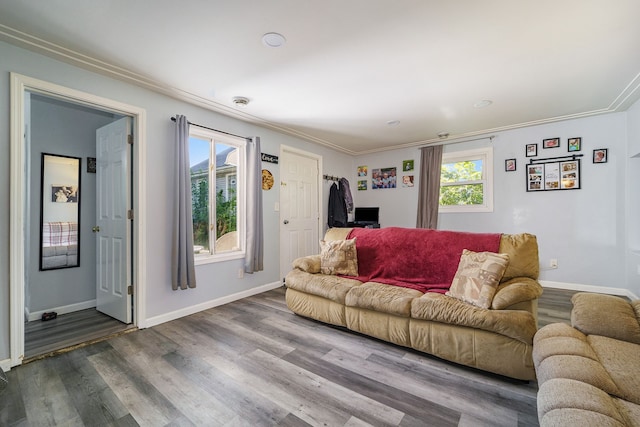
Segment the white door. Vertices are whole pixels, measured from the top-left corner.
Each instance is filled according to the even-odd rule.
[[[130,118],[124,118],[96,130],[96,151],[97,156],[96,169],[96,179],[97,221],[95,229],[97,250],[97,310],[125,323],[131,323],[132,315],[131,310],[132,298],[127,289],[131,283],[129,234],[130,230],[127,214],[130,198],[129,186],[130,168],[130,150],[127,141],[131,129]]]
[[[285,276],[291,269],[291,263],[295,258],[319,253],[319,238],[320,218],[318,197],[319,193],[319,158],[285,150],[281,152],[280,214],[280,264],[281,277]]]

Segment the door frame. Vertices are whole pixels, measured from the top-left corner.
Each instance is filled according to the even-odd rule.
[[[141,224],[146,224],[146,181],[146,110],[141,108],[37,79],[11,72],[10,77],[10,213],[10,347],[11,367],[20,365],[24,357],[25,256],[26,205],[27,189],[25,131],[25,92],[32,92],[97,109],[132,117],[135,142],[132,149],[134,171],[131,178],[132,206],[134,210],[132,259],[133,265],[132,279],[134,316],[133,325],[142,328],[146,327],[146,230]]]
[[[322,239],[324,235],[323,230],[324,225],[323,214],[323,191],[322,182],[323,160],[323,156],[313,153],[289,146],[281,144],[280,147],[280,159],[283,159],[284,153],[289,152],[301,156],[310,158],[316,160],[318,167],[317,187],[318,225],[318,235],[319,239]],[[279,208],[279,229],[278,242],[281,238],[284,230],[282,212]],[[279,246],[279,259],[280,261],[279,270],[282,269],[282,253],[281,246]],[[280,277],[283,278],[288,271],[280,271]],[[281,191],[279,194],[279,206],[282,205],[281,201],[282,193]],[[282,175],[282,170],[280,170],[280,175]]]

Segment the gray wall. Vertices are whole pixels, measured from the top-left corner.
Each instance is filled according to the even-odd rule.
[[[141,222],[147,231],[147,269],[144,273],[147,280],[147,318],[165,315],[281,280],[279,272],[279,213],[273,208],[279,199],[279,185],[264,193],[265,271],[237,278],[238,270],[243,263],[239,260],[196,266],[198,284],[197,288],[184,291],[172,291],[170,277],[171,202],[167,189],[172,187],[171,175],[174,168],[175,146],[173,139],[174,125],[170,118],[176,114],[184,114],[193,122],[240,135],[261,136],[262,152],[278,155],[282,144],[311,152],[323,156],[324,165],[329,165],[329,169],[322,172],[345,177],[351,169],[351,157],[307,141],[218,114],[204,109],[148,90],[75,67],[6,43],[0,42],[0,104],[0,198],[9,200],[10,177],[9,72],[14,72],[146,109],[147,117],[147,168],[145,177],[147,185],[147,197],[145,201],[149,215]],[[5,203],[0,210],[0,361],[9,358],[9,207]],[[275,183],[280,180],[279,165],[263,163],[274,175]],[[328,186],[324,186],[323,208],[326,212]]]
[[[95,279],[96,275],[96,259],[95,236],[90,230],[95,223],[96,210],[95,187],[95,174],[86,172],[87,157],[96,157],[95,138],[96,129],[114,121],[114,114],[102,112],[36,95],[31,97],[31,108],[30,199],[30,233],[27,265],[29,278],[25,298],[29,312],[46,310],[96,299]],[[80,267],[43,271],[39,271],[39,252],[41,193],[41,153],[56,154],[81,158],[80,219]]]
[[[639,102],[633,110],[635,114],[632,119],[630,113],[616,113],[535,126],[495,133],[496,137],[491,144],[488,139],[445,146],[445,152],[464,150],[492,145],[494,150],[494,211],[490,213],[440,213],[438,228],[477,232],[532,233],[538,236],[541,266],[541,281],[626,289],[639,294],[637,267],[640,263],[640,258],[632,264],[633,274],[627,275],[627,238],[633,237],[635,251],[640,251],[638,227],[638,172],[640,159],[632,159],[635,163],[634,179],[626,179],[628,152],[627,122],[639,120]],[[526,192],[525,177],[526,167],[525,144],[538,143],[538,158],[543,158],[567,155],[567,139],[571,137],[582,137],[582,175],[581,189],[568,191]],[[415,226],[419,186],[417,180],[414,188],[381,189],[371,190],[355,192],[356,206],[381,206],[381,222],[383,226]],[[400,171],[402,160],[415,159],[415,177],[420,167],[420,153],[417,147],[355,157],[351,177],[355,180],[355,167],[368,164],[369,169],[396,166]],[[592,151],[599,148],[609,148],[609,163],[592,164]],[[543,138],[561,137],[561,148],[541,149]],[[504,161],[511,158],[517,158],[517,171],[505,172]],[[628,210],[627,194],[635,195],[635,208]],[[558,268],[550,270],[548,261],[553,258],[558,259]],[[636,152],[640,152],[640,130],[635,135]],[[628,223],[634,224],[634,229],[628,228]]]

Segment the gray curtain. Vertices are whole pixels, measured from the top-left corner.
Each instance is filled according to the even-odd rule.
[[[419,191],[416,228],[437,229],[440,186],[440,182],[443,146],[438,145],[421,148],[421,161],[419,181]]]
[[[191,185],[189,158],[189,122],[185,116],[176,115],[175,137],[177,166],[173,192],[173,216],[174,226],[172,252],[172,290],[192,288],[196,288],[196,282],[194,260]]]
[[[263,219],[262,186],[261,151],[259,137],[247,138],[246,154],[247,156],[247,193],[246,198],[247,202],[246,213],[247,222],[246,231],[246,253],[244,267],[246,273],[251,273],[263,270],[263,249],[264,245],[263,236]]]

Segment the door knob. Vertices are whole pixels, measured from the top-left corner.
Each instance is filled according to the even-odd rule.
[[[93,227],[92,228],[92,232],[95,233],[100,231],[100,227],[99,226],[95,226]]]
[[[289,223],[289,221],[285,219],[283,222],[285,225]]]

